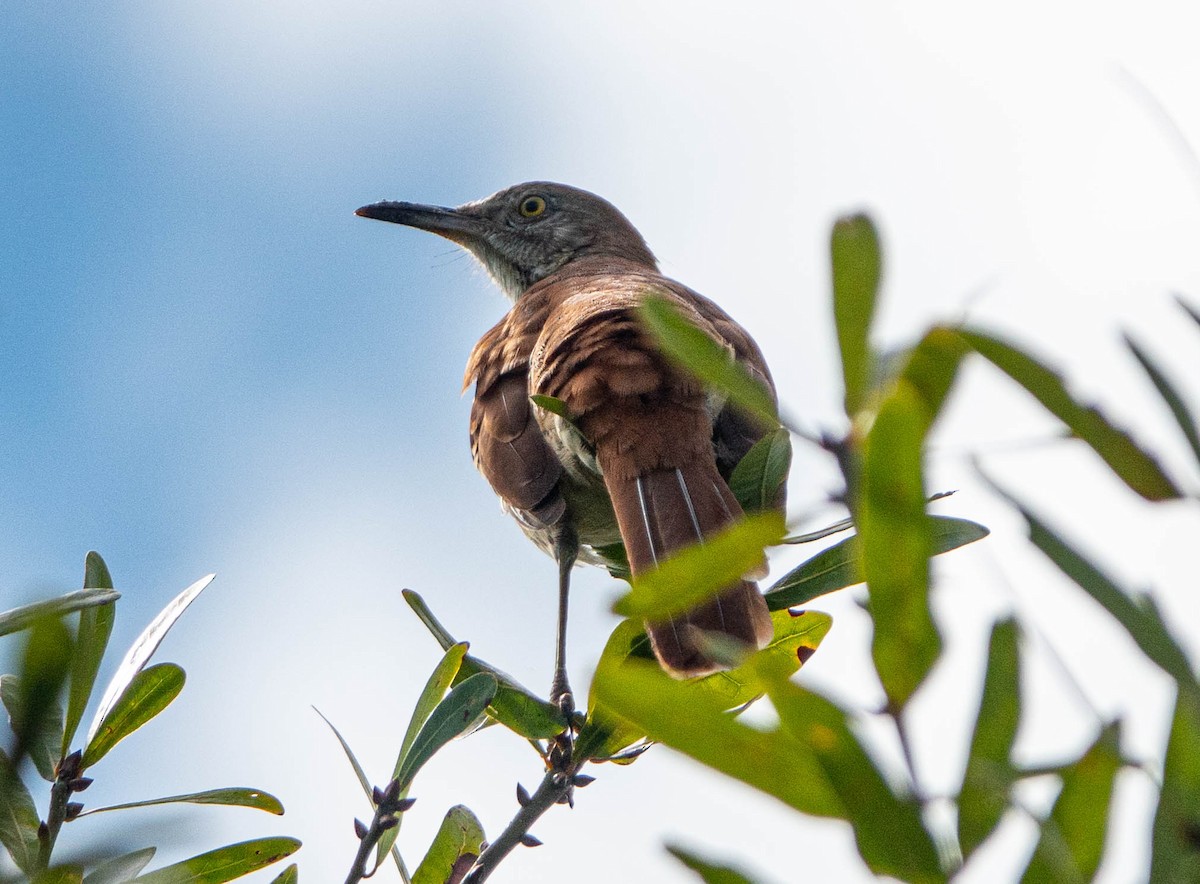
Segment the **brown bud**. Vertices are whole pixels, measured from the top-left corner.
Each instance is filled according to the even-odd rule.
[[[386,800],[393,802],[399,798],[401,787],[398,779],[394,779],[388,783],[384,791],[384,795]]]
[[[354,829],[357,836],[360,840],[364,839],[368,833],[368,827],[360,819],[354,818]]]
[[[46,822],[43,821],[39,823],[37,834],[38,839],[41,843],[47,841],[49,837],[49,828]]]
[[[577,774],[572,781],[573,785],[580,788],[584,788],[594,782],[596,778],[592,776],[583,774]]]
[[[86,777],[78,777],[68,782],[68,789],[72,792],[81,792],[87,789],[94,781],[92,778]]]
[[[531,802],[531,796],[522,784],[518,782],[516,788],[516,797],[520,806],[525,807]]]
[[[542,845],[541,841],[533,835],[527,833],[521,836],[520,842],[523,846],[530,847],[534,847]]]
[[[385,816],[379,819],[378,824],[380,829],[385,831],[398,825],[399,821],[397,817],[393,816]]]
[[[385,800],[385,793],[377,786],[372,788],[372,799],[375,805],[381,805]]]
[[[416,803],[417,799],[413,797],[409,797],[395,801],[395,813],[402,813],[408,810]]]
[[[65,809],[64,821],[71,821],[78,817],[84,806],[82,803],[76,802],[70,802],[66,804]]]

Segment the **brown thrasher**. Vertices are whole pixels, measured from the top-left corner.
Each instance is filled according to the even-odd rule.
[[[472,252],[514,304],[505,317],[482,337],[469,357],[463,388],[476,383],[469,434],[475,463],[525,533],[559,565],[559,623],[552,697],[569,711],[573,707],[565,672],[565,636],[569,572],[577,560],[609,565],[617,563],[621,541],[634,575],[735,521],[743,513],[727,483],[733,467],[766,430],[750,416],[710,395],[695,378],[669,364],[640,322],[636,308],[648,293],[667,299],[773,391],[769,370],[755,341],[713,302],[663,275],[641,235],[612,204],[590,193],[560,184],[535,181],[510,187],[482,200],[451,208],[387,201],[361,207],[356,214],[437,233]],[[760,649],[773,634],[767,607],[754,582],[740,580],[703,605],[671,620],[646,624],[654,651],[664,668],[678,678],[704,674],[720,668],[706,653],[696,631],[714,631]],[[530,402],[534,393],[564,402],[571,422]]]

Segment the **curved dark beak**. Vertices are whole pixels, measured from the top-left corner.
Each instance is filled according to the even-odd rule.
[[[484,225],[482,219],[456,209],[397,201],[384,201],[360,207],[355,213],[359,216],[399,224],[433,232],[461,244],[467,239],[479,237]]]

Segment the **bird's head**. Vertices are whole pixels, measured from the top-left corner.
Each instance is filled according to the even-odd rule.
[[[461,245],[475,255],[506,295],[515,300],[535,283],[580,257],[595,255],[627,259],[656,270],[656,261],[640,234],[612,204],[593,194],[570,186],[547,182],[531,182],[510,187],[489,197],[454,208],[390,201],[376,203],[357,209],[357,215],[431,231]]]

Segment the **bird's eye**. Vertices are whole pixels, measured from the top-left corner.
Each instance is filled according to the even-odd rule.
[[[542,214],[545,210],[547,206],[546,201],[543,197],[534,195],[526,197],[519,203],[519,211],[522,216],[528,218],[533,218]]]

